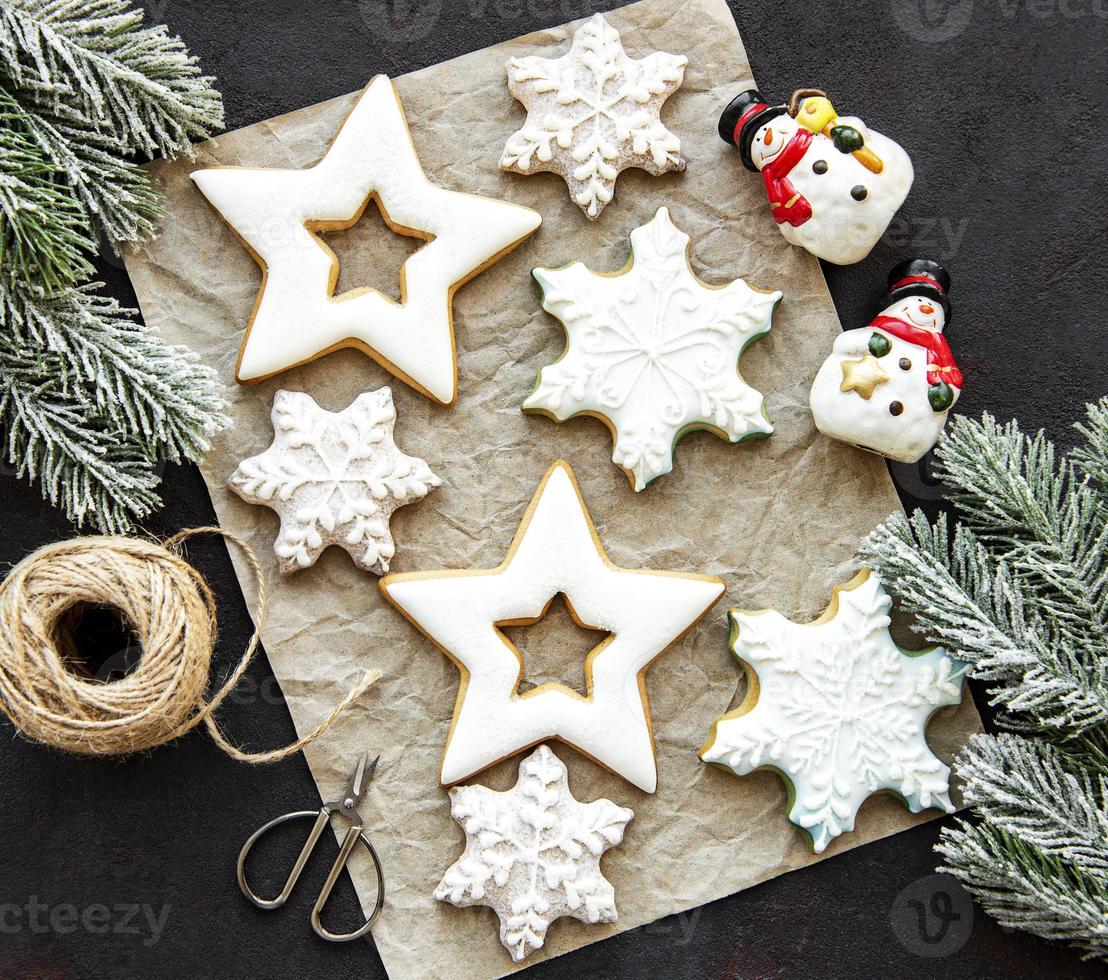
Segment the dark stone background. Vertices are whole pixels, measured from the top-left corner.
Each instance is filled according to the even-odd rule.
[[[730,0],[758,80],[773,100],[804,84],[826,87],[837,105],[904,143],[917,167],[916,185],[887,240],[857,266],[827,272],[843,323],[864,324],[890,263],[912,253],[932,256],[949,266],[956,314],[949,337],[968,378],[960,412],[1015,417],[1069,444],[1071,420],[1106,390],[1104,140],[1106,6],[1103,0],[830,0],[818,4]],[[306,914],[328,862],[316,861],[286,910],[266,915],[245,903],[234,884],[234,858],[243,839],[263,818],[314,804],[318,794],[301,757],[265,769],[234,764],[199,733],[140,758],[120,762],[79,760],[26,743],[5,721],[0,759],[0,976],[52,977],[379,976],[383,971],[370,941],[337,947],[314,939]],[[943,819],[704,907],[537,966],[527,976],[720,976],[1095,976],[1072,951],[1000,929],[947,881],[928,878],[938,861],[932,851]],[[608,0],[336,0],[312,3],[301,0],[146,0],[149,17],[167,22],[220,82],[230,129],[355,89],[376,72],[398,74],[616,4]],[[220,717],[227,731],[248,747],[278,746],[295,734],[264,658]],[[72,529],[28,487],[5,475],[0,560],[13,563],[42,543],[70,536]],[[248,638],[248,617],[222,545],[193,548],[221,600],[220,664],[230,663]],[[165,508],[147,527],[155,535],[214,520],[198,471],[170,466],[165,473]],[[894,471],[906,505],[939,506],[940,493],[909,466]],[[345,878],[336,893],[333,923],[355,921],[353,889]],[[105,261],[102,272],[117,296],[134,303],[119,262]],[[941,915],[948,897],[958,919],[943,935]],[[145,920],[166,916],[157,943]]]

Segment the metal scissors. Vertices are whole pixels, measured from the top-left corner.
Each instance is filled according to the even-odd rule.
[[[334,942],[345,942],[357,939],[368,933],[382,909],[384,898],[384,878],[379,857],[363,829],[364,823],[358,810],[379,761],[379,756],[370,761],[366,752],[360,759],[340,800],[324,804],[320,809],[290,812],[277,817],[257,829],[247,840],[240,851],[237,864],[237,881],[244,895],[259,908],[271,910],[284,906],[333,813],[338,813],[348,821],[349,825],[338,854],[312,908],[310,920],[314,932],[323,939]],[[272,899],[264,899],[253,892],[246,880],[245,865],[248,854],[255,843],[270,830],[286,822],[302,818],[314,818],[314,824],[279,895]],[[321,924],[320,915],[358,840],[364,843],[372,859],[377,877],[377,895],[375,907],[361,927],[351,933],[332,933]]]

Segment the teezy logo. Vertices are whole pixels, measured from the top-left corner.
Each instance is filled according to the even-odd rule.
[[[973,13],[973,0],[890,0],[892,14],[897,24],[907,35],[919,41],[930,43],[950,40],[962,34],[968,25]]]
[[[969,896],[952,876],[936,873],[916,880],[901,891],[894,901],[890,913],[890,921],[894,934],[906,950],[920,957],[933,958],[949,956],[961,949],[969,938],[973,922],[973,904]]]
[[[369,32],[381,41],[402,46],[426,39],[435,28],[442,14],[442,0],[361,0],[359,7],[362,20]]]

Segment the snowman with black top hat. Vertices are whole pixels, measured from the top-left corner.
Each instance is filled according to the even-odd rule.
[[[943,333],[951,317],[948,273],[935,261],[914,258],[898,265],[891,271],[879,314],[865,327],[845,331],[836,339],[831,353],[818,372],[810,392],[810,406],[818,429],[827,435],[906,463],[915,462],[931,449],[942,432],[948,413],[961,393],[963,378]]]
[[[722,112],[718,129],[722,140],[738,148],[743,163],[750,171],[761,172],[772,215],[785,239],[834,264],[851,264],[864,258],[880,238],[910,190],[915,172],[907,153],[894,141],[871,129],[856,117],[839,117],[825,93],[812,89],[797,90],[787,104],[768,105],[755,88],[740,93]]]

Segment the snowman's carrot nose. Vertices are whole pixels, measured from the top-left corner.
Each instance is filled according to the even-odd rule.
[[[767,147],[772,143],[773,139],[773,132],[774,132],[772,128],[767,128],[766,132],[764,136],[764,143]]]
[[[928,304],[921,304],[919,308],[922,313],[926,315],[931,315],[934,311],[934,307]]]

